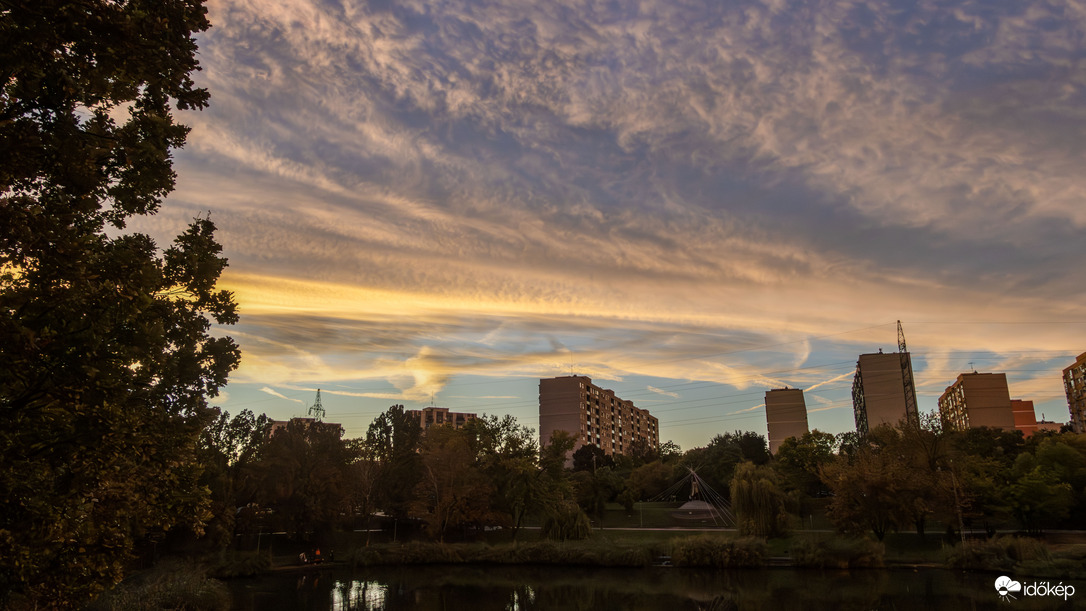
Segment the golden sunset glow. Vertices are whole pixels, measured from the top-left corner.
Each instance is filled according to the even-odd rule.
[[[510,413],[532,426],[539,377],[588,374],[659,414],[662,435],[695,446],[715,428],[765,430],[759,390],[787,386],[811,389],[811,425],[835,432],[851,427],[848,374],[860,353],[896,349],[895,322],[904,321],[924,410],[960,372],[973,368],[1008,372],[1012,395],[1034,400],[1050,419],[1065,417],[1058,372],[1084,348],[1083,288],[1074,264],[1083,254],[1086,178],[1081,171],[1083,77],[1062,67],[1080,56],[1075,40],[1086,14],[1041,4],[994,3],[982,14],[964,5],[952,18],[928,6],[901,11],[843,3],[822,4],[805,17],[780,11],[770,2],[589,8],[577,3],[398,3],[390,7],[299,0],[267,6],[242,0],[216,0],[209,5],[214,26],[201,40],[202,83],[213,94],[210,110],[183,115],[194,131],[177,158],[179,184],[164,212],[141,228],[165,237],[187,218],[210,209],[231,262],[222,284],[237,295],[243,322],[231,330],[245,353],[223,408],[296,412],[319,386],[331,394],[331,407],[355,433],[390,402],[430,403],[468,411]],[[871,45],[860,23],[877,23],[883,45]]]

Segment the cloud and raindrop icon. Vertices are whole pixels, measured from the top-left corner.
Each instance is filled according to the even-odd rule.
[[[1012,598],[1016,598],[1012,593],[1019,593],[1022,589],[1021,583],[1006,576],[1001,576],[995,580],[995,588],[1000,597],[1006,600]]]

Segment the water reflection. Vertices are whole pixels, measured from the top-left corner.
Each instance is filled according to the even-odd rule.
[[[328,570],[232,582],[236,608],[245,611],[313,610],[387,611],[453,609],[467,608],[483,611],[591,610],[746,611],[801,608],[840,611],[879,609],[911,610],[1006,609],[993,587],[995,575],[954,573],[947,571],[865,571],[843,572],[785,569],[738,571],[713,571],[670,569],[598,569],[541,567],[409,566],[368,569],[353,572]],[[1015,600],[1015,610],[1072,608],[1074,601],[1048,600]]]
[[[335,582],[332,592],[331,610],[372,610],[385,608],[389,589],[387,585],[373,581],[349,579]]]

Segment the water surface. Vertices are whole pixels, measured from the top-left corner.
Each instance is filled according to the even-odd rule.
[[[595,611],[656,610],[767,610],[802,609],[842,611],[880,609],[897,610],[935,610],[988,609],[1005,611],[1076,608],[1075,599],[1086,602],[1086,585],[1071,599],[1021,597],[1003,602],[993,586],[997,575],[936,570],[879,570],[831,571],[784,569],[717,571],[670,568],[636,569],[596,569],[577,567],[441,566],[380,567],[355,570],[329,570],[282,574],[230,582],[235,599],[235,608],[242,611],[425,610],[471,609],[480,611],[575,610]]]

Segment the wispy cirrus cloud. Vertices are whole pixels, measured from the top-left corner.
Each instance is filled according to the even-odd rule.
[[[885,327],[811,344],[809,338],[910,320],[910,344],[932,353],[916,376],[924,393],[946,386],[944,353],[976,349],[1009,356],[1029,350],[1070,351],[1066,327],[984,327],[983,321],[1082,321],[1084,290],[1065,262],[1083,258],[1086,177],[1079,168],[1086,149],[1086,52],[1081,42],[1086,10],[1074,3],[930,1],[903,7],[882,2],[642,2],[637,4],[471,0],[411,2],[211,0],[212,29],[201,37],[201,82],[212,91],[211,109],[182,117],[195,128],[177,159],[180,181],[164,214],[141,227],[164,240],[188,217],[211,208],[232,265],[222,283],[239,297],[243,322],[236,335],[246,355],[234,380],[255,385],[379,379],[387,385],[361,394],[406,400],[427,400],[459,374],[501,377],[568,374],[570,346],[579,371],[618,383],[641,376],[710,381],[740,389],[790,385],[828,390],[845,376],[799,370],[831,349],[868,352]],[[1046,389],[1040,373],[1020,383],[1024,393]],[[970,322],[951,329],[917,323]]]
[[[682,396],[678,393],[669,391],[667,391],[650,385],[645,388],[649,391],[656,394],[669,397],[676,399],[680,398]]]
[[[275,390],[269,387],[264,387],[259,389],[259,391],[273,396],[279,398],[289,401],[298,403],[304,405],[304,401],[290,398]]]

